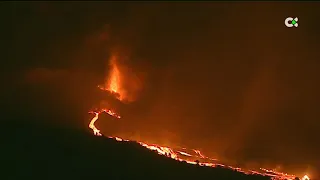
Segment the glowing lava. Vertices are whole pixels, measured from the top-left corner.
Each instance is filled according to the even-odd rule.
[[[217,160],[205,156],[198,150],[192,150],[194,153],[194,155],[180,150],[176,150],[172,148],[162,146],[153,144],[148,144],[141,142],[137,142],[142,146],[149,149],[157,152],[158,154],[163,155],[181,162],[185,162],[191,164],[197,164],[201,166],[216,167],[222,167],[231,169],[246,174],[256,174],[264,176],[268,176],[272,178],[272,180],[294,180],[296,176],[271,170],[261,168],[258,170],[248,170],[237,167],[228,166],[218,162]],[[106,109],[96,112],[89,112],[89,113],[95,114],[90,123],[89,126],[93,131],[96,136],[102,136],[99,129],[98,129],[93,125],[98,119],[100,114],[104,112],[116,118],[121,118],[111,110]],[[131,141],[129,140],[123,139],[119,137],[111,137],[107,137],[114,139],[117,141]],[[310,180],[306,174],[301,180]],[[196,161],[190,159],[190,158],[198,160]],[[182,148],[185,149],[187,148]]]
[[[152,144],[148,144],[141,142],[137,142],[142,146],[149,149],[157,152],[158,154],[163,155],[181,162],[185,162],[191,164],[197,164],[201,166],[216,167],[222,167],[232,169],[236,171],[241,172],[247,174],[258,174],[263,176],[267,176],[274,180],[295,180],[296,176],[288,174],[262,168],[257,170],[253,170],[243,169],[238,167],[234,167],[223,164],[216,159],[209,158],[204,155],[198,150],[190,150],[187,152],[181,150],[181,147],[179,150],[177,149]],[[122,101],[125,97],[120,87],[121,83],[121,74],[117,66],[116,61],[116,56],[112,56],[111,60],[111,68],[110,77],[104,87],[98,86],[101,90],[108,91],[112,94],[115,95],[118,100]],[[104,109],[97,111],[91,111],[88,113],[96,115],[91,119],[89,124],[89,128],[93,130],[94,135],[98,136],[102,136],[99,129],[95,126],[95,122],[99,119],[99,115],[102,113],[106,113],[118,119],[122,118],[113,111],[114,110],[108,109]],[[127,140],[117,137],[109,137],[108,138],[116,139],[114,140],[119,141],[131,141]],[[300,179],[304,180],[310,180],[310,178],[306,175]],[[182,148],[183,150],[187,150],[186,148]]]
[[[115,93],[119,93],[120,89],[119,84],[120,86],[120,73],[118,67],[116,63],[116,58],[117,57],[113,56],[110,61],[111,63],[111,68],[110,79],[108,83],[108,87],[110,87],[106,90],[108,90]]]
[[[111,110],[109,109],[102,109],[102,110],[97,112],[93,111],[88,112],[91,114],[94,114],[95,115],[91,120],[89,124],[89,128],[93,130],[94,135],[101,136],[103,135],[101,134],[99,129],[96,127],[94,123],[98,120],[100,113],[103,113],[104,112],[116,118],[120,119],[121,117]]]
[[[91,113],[95,114],[95,117],[91,120],[89,124],[89,129],[90,127],[93,131],[94,135],[101,136],[103,135],[101,134],[99,129],[96,128],[94,124],[98,119],[99,117],[99,113],[95,112],[88,112]]]
[[[122,90],[121,85],[121,74],[119,68],[117,64],[117,57],[116,55],[112,55],[110,61],[110,70],[109,77],[106,81],[104,85],[105,86],[99,86],[97,87],[104,91],[108,91],[115,96],[118,100],[123,101],[125,98],[125,94]]]
[[[310,178],[306,175],[304,176],[303,176],[301,180],[310,180]]]

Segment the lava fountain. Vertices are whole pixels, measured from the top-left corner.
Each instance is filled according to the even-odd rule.
[[[128,98],[126,96],[126,95],[122,88],[121,84],[121,82],[122,84],[120,71],[117,62],[117,57],[116,55],[112,55],[110,61],[110,72],[108,77],[106,80],[106,81],[103,86],[100,85],[97,87],[104,91],[107,91],[114,95],[118,100],[123,101]]]

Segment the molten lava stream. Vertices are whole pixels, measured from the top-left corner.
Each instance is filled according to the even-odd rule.
[[[247,174],[259,174],[259,175],[272,177],[273,180],[294,180],[296,176],[274,171],[275,170],[270,170],[262,168],[256,171],[252,170],[245,170],[241,168],[237,167],[234,167],[215,162],[215,163],[207,161],[215,161],[217,160],[205,156],[198,150],[192,150],[195,154],[195,155],[179,150],[175,150],[171,148],[158,145],[151,144],[147,144],[142,142],[138,142],[140,145],[156,152],[161,155],[164,155],[171,158],[179,161],[183,161],[190,164],[197,164],[201,166],[204,166],[215,167],[219,166],[235,170],[236,171],[241,172]],[[99,129],[93,124],[99,119],[99,115],[102,113],[106,113],[113,117],[120,119],[121,117],[118,115],[113,111],[109,109],[103,109],[100,111],[90,111],[89,113],[96,115],[91,119],[89,126],[93,131],[94,135],[98,136],[102,136]],[[130,141],[117,137],[107,137],[114,139],[118,141]],[[208,162],[201,162],[191,161],[187,159],[191,157],[202,161],[206,161]],[[306,174],[305,176],[300,179],[304,180],[310,180],[308,176]],[[187,148],[182,148],[185,149]]]
[[[93,111],[88,112],[91,114],[94,114],[95,115],[91,120],[89,124],[89,128],[93,130],[94,135],[98,136],[102,136],[102,134],[101,134],[99,129],[95,126],[95,122],[98,120],[99,116],[102,112],[104,112],[116,118],[120,119],[121,117],[111,110],[109,109],[102,109],[102,110],[97,112]]]

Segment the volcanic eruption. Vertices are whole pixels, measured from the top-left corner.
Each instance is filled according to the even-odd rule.
[[[269,169],[261,168],[254,170],[247,169],[238,167],[234,167],[229,165],[224,164],[216,159],[208,157],[202,154],[203,153],[196,149],[179,148],[175,148],[167,147],[156,144],[149,144],[142,142],[137,142],[142,146],[151,150],[155,151],[159,154],[180,161],[202,166],[215,167],[222,167],[230,169],[247,174],[256,174],[264,176],[268,176],[275,180],[285,180],[283,179],[292,180],[297,177],[294,175],[288,174]],[[125,90],[122,85],[122,74],[118,65],[117,58],[119,57],[116,55],[112,55],[110,59],[110,68],[111,70],[104,84],[97,87],[101,90],[104,91],[120,101],[121,102],[130,102],[127,95]],[[89,124],[89,128],[93,131],[94,135],[99,136],[103,136],[98,127],[95,126],[95,122],[99,120],[99,114],[105,113],[109,115],[115,119],[121,119],[121,116],[114,111],[112,107],[103,107],[100,109],[92,110],[88,113],[94,115]],[[108,138],[114,139],[118,141],[133,141],[135,140],[124,139],[119,137],[113,136],[108,136]],[[306,175],[301,178],[303,180],[309,180],[309,177]]]

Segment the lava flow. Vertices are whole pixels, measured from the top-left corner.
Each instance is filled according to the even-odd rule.
[[[104,112],[110,115],[111,116],[115,117],[119,119],[121,118],[121,117],[111,110],[109,109],[102,109],[102,110],[97,112],[93,111],[88,112],[91,114],[94,114],[95,115],[93,119],[91,120],[89,124],[89,128],[91,128],[93,130],[94,134],[94,135],[101,136],[103,135],[101,134],[99,128],[98,130],[94,124],[98,119],[99,118],[99,114],[103,112]]]
[[[222,167],[232,169],[236,171],[241,172],[247,174],[258,174],[263,176],[267,176],[274,180],[294,180],[297,176],[288,174],[262,168],[255,170],[250,170],[237,167],[233,167],[228,165],[223,164],[216,159],[209,158],[204,155],[198,150],[193,149],[189,150],[185,148],[171,148],[153,144],[148,144],[141,142],[137,142],[142,146],[149,149],[157,152],[157,153],[179,161],[202,166],[215,167]],[[120,72],[115,62],[116,60],[114,55],[111,60],[112,70],[111,68],[110,78],[107,82],[104,87],[98,86],[101,90],[107,91],[112,94],[116,96],[121,102],[126,97],[121,94],[120,77]],[[114,110],[108,109],[102,109],[98,111],[90,111],[89,113],[94,115],[89,124],[89,128],[93,130],[94,135],[98,136],[102,136],[99,129],[95,126],[95,122],[99,119],[99,115],[102,113],[106,113],[111,116],[118,119],[122,118],[113,111]],[[132,141],[116,137],[111,137],[107,137],[114,139],[118,141]],[[306,175],[301,178],[303,180],[310,180],[310,178]]]
[[[197,164],[201,166],[216,167],[222,167],[232,169],[236,171],[241,172],[247,174],[258,174],[264,176],[269,176],[273,180],[294,180],[296,176],[288,174],[262,168],[258,170],[251,170],[243,169],[238,167],[234,167],[220,163],[215,159],[210,158],[203,155],[200,151],[195,149],[191,150],[194,153],[189,153],[185,152],[186,148],[180,148],[184,150],[171,148],[153,144],[148,144],[141,142],[137,142],[142,146],[157,152],[158,154],[166,156],[179,161],[184,162],[191,164]],[[102,136],[99,129],[94,126],[94,122],[98,120],[100,114],[104,112],[116,118],[121,118],[111,110],[104,109],[96,112],[92,111],[88,113],[96,114],[95,115],[90,122],[89,126],[93,131],[96,136]],[[111,137],[107,137],[114,139],[118,141],[130,141],[132,140],[123,139],[119,137]],[[300,179],[303,180],[310,180],[310,178],[306,175]]]

